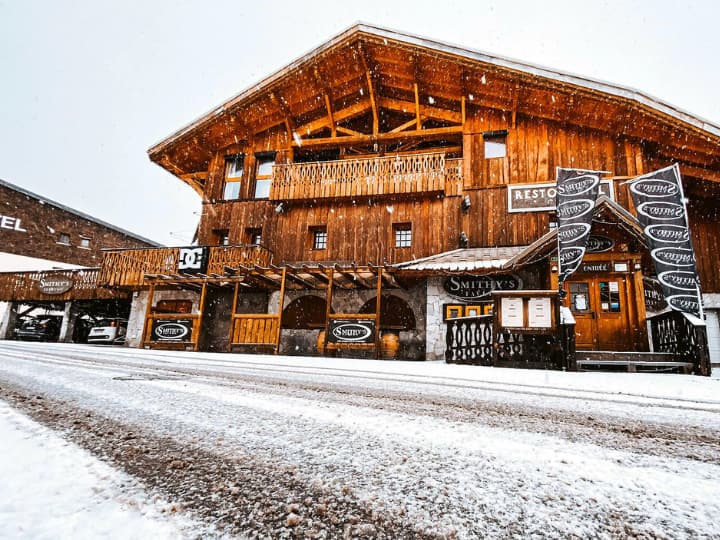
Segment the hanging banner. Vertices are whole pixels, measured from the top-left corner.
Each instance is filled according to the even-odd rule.
[[[556,200],[558,252],[558,276],[560,286],[579,266],[586,251],[587,241],[590,234],[593,213],[599,190],[601,171],[557,168],[557,175]]]
[[[658,281],[668,304],[673,309],[701,317],[701,299],[694,252],[691,239],[678,164],[639,177],[628,183],[639,221],[642,226],[655,267]]]

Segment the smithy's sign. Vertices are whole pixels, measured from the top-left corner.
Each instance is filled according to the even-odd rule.
[[[510,213],[519,212],[528,212],[551,211],[556,209],[556,197],[557,193],[556,184],[534,184],[508,185],[508,210]],[[600,183],[599,194],[605,195],[614,200],[614,192],[612,180],[602,180]]]
[[[558,277],[560,285],[579,267],[586,251],[592,223],[592,216],[599,190],[601,172],[583,170],[558,168],[557,174],[556,198],[558,253],[559,268]]]
[[[191,319],[154,319],[152,323],[151,337],[151,341],[191,341],[193,322]]]
[[[681,179],[678,166],[672,166],[640,177],[630,182],[630,192],[650,250],[657,274],[657,280],[668,304],[673,309],[700,316],[701,304],[699,282],[696,270],[694,253],[683,199]]]
[[[331,319],[330,324],[328,338],[328,342],[333,343],[357,343],[370,344],[374,342],[375,336],[375,320]]]
[[[492,291],[509,291],[520,290],[523,284],[519,278],[513,275],[501,276],[478,276],[468,275],[466,276],[452,276],[447,278],[444,283],[444,289],[449,295],[462,300],[474,301],[479,300],[490,300]]]

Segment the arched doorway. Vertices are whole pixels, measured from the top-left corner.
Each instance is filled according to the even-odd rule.
[[[298,298],[289,303],[287,307],[283,310],[281,325],[283,329],[313,329],[324,328],[325,324],[326,306],[326,302],[323,298],[312,295],[306,295]]]
[[[414,330],[416,326],[416,320],[412,308],[402,299],[393,295],[382,295],[381,300],[380,329],[385,330],[408,331]],[[368,314],[376,313],[376,298],[372,298],[363,305],[358,313]]]

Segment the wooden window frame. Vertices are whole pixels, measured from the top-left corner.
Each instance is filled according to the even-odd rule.
[[[328,235],[327,226],[314,226],[309,228],[309,232],[310,250],[316,251],[327,250],[328,242]]]
[[[223,200],[238,200],[242,198],[242,183],[244,176],[244,170],[245,158],[244,154],[234,154],[225,158],[225,175],[223,187]],[[233,187],[233,192],[232,196],[228,196],[228,188]],[[237,168],[238,161],[240,164],[240,169]]]
[[[263,229],[259,227],[249,227],[245,229],[245,236],[247,244],[252,245],[261,245],[262,241]]]
[[[498,130],[483,133],[483,151],[484,159],[488,160],[491,159],[501,159],[507,157],[507,140],[508,130]],[[497,152],[488,152],[489,147],[498,149],[502,145],[502,155],[488,155],[490,154],[494,154]],[[496,147],[492,145],[498,145]]]
[[[58,238],[57,243],[62,245],[69,246],[71,245],[70,239],[70,235],[67,233],[62,232],[58,233]]]
[[[276,152],[266,153],[256,154],[255,158],[255,182],[253,194],[254,199],[264,200],[269,198],[273,178],[272,167],[276,162]],[[258,186],[265,186],[267,182],[267,194],[263,194],[263,197],[258,196]],[[260,170],[262,166],[269,163],[270,165],[270,170],[269,174],[260,174]]]
[[[408,248],[412,247],[412,223],[406,222],[402,223],[393,223],[394,248]]]
[[[216,239],[215,244],[219,246],[226,246],[230,245],[229,234],[229,229],[214,229],[212,232]]]

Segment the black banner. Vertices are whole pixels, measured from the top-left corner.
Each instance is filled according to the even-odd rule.
[[[180,341],[187,342],[191,341],[192,335],[193,319],[153,319],[150,340],[153,341]]]
[[[178,271],[182,273],[205,273],[207,270],[209,259],[209,247],[205,246],[198,247],[180,247],[178,253]]]
[[[630,191],[637,213],[638,219],[642,226],[655,267],[658,280],[668,305],[673,309],[701,317],[701,299],[694,252],[691,239],[678,164],[638,177],[629,183]]]
[[[579,266],[586,251],[587,242],[590,232],[594,208],[599,190],[601,172],[576,169],[569,169],[557,168],[557,190],[556,199],[558,251],[558,277],[560,286]]]

